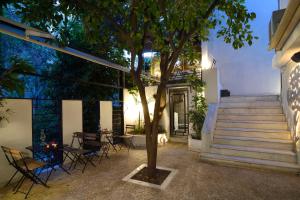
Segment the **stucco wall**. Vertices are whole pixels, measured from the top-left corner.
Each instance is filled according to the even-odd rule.
[[[280,94],[280,71],[272,68],[272,58],[275,53],[268,51],[268,25],[272,12],[278,8],[278,3],[276,0],[272,1],[248,0],[246,2],[247,8],[251,11],[255,12],[257,16],[256,20],[252,24],[252,29],[255,35],[259,37],[259,39],[254,41],[253,46],[249,47],[247,46],[238,50],[234,50],[231,45],[225,44],[222,38],[216,38],[216,31],[212,31],[208,45],[209,53],[214,56],[217,62],[217,66],[220,70],[220,76],[221,84],[224,89],[229,89],[233,95],[252,95],[275,94]]]
[[[12,113],[9,118],[9,123],[3,127],[0,128],[0,145],[1,145],[17,149],[24,152],[27,152],[25,147],[32,145],[32,105],[31,100],[14,99],[5,100],[7,103],[5,107],[11,109]],[[9,180],[10,176],[15,172],[14,168],[8,164],[8,163],[1,149],[0,152],[0,187]]]
[[[279,8],[282,9],[286,8],[288,6],[289,0],[279,0]]]
[[[211,69],[203,70],[203,80],[204,80],[206,84],[205,91],[205,97],[208,104],[211,103],[218,103],[220,98],[220,92],[219,75],[219,69],[217,68],[213,68]]]
[[[112,101],[100,101],[100,125],[101,129],[113,130],[113,121],[112,116],[113,118],[113,112]]]
[[[124,132],[126,124],[134,125],[138,125],[139,119],[139,112],[140,114],[140,122],[142,126],[144,122],[144,120],[141,102],[138,94],[137,98],[129,93],[127,89],[123,89],[124,101]],[[156,95],[157,86],[151,86],[145,88],[147,100],[148,100],[148,106],[150,114],[150,117],[152,117],[154,112],[154,108],[155,100],[153,96],[155,93]],[[162,118],[160,122],[160,126],[161,125],[163,129],[167,131],[167,136],[168,138],[170,134],[169,131],[169,125],[170,121],[169,116],[169,108],[167,103],[166,107],[163,112]]]
[[[62,126],[63,130],[63,143],[66,144],[71,144],[72,138],[74,132],[82,132],[83,128],[82,115],[82,101],[80,100],[63,100],[62,103],[62,114],[63,122]]]
[[[295,88],[295,84],[293,87],[291,83],[291,81],[294,77],[294,75],[297,80],[300,76],[300,72],[297,72],[297,69],[296,69],[298,65],[296,63],[290,62],[290,63],[283,67],[282,70],[282,85],[281,100],[284,112],[291,131],[292,136],[295,137],[300,135],[299,132],[300,130],[298,126],[299,116],[300,112],[296,110],[298,109],[293,109],[291,104],[294,102],[294,103],[298,103],[299,102],[295,99],[293,100],[290,95],[291,93],[292,88],[294,88],[297,92],[298,84]]]

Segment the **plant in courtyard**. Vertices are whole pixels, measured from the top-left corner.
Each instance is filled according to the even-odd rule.
[[[25,61],[17,57],[12,57],[10,60],[10,66],[6,68],[6,66],[5,68],[1,62],[0,69],[0,97],[4,97],[3,96],[5,92],[11,92],[9,93],[15,92],[19,95],[23,95],[24,93],[24,83],[21,77],[21,75],[27,73],[31,73],[34,71],[32,67]],[[8,108],[5,107],[6,102],[2,99],[0,99],[0,122],[4,120],[8,122],[9,122],[9,116],[12,112],[12,110]]]
[[[92,43],[104,35],[118,42],[117,48],[121,48],[127,50],[131,55],[130,66],[131,76],[138,89],[143,109],[145,128],[148,165],[148,172],[150,176],[154,176],[156,171],[158,126],[164,109],[166,105],[166,86],[170,76],[179,57],[185,52],[188,58],[195,59],[195,49],[199,48],[199,42],[208,39],[209,30],[215,28],[218,23],[221,26],[218,32],[218,36],[223,36],[225,42],[232,44],[234,48],[240,48],[247,42],[250,46],[254,38],[249,24],[255,17],[255,13],[250,13],[246,8],[244,4],[244,0],[184,0],[180,1],[166,0],[145,0],[141,1],[135,0],[118,1],[114,0],[90,1],[86,0],[76,1],[62,0],[53,2],[53,0],[15,0],[15,4],[26,21],[32,22],[36,25],[43,25],[45,30],[51,31],[60,39],[68,38],[66,22],[75,18],[82,22],[86,35]],[[154,109],[152,119],[150,116],[145,90],[146,83],[144,81],[142,74],[144,63],[143,53],[150,49],[157,52],[160,56],[160,72],[161,76],[157,88]],[[222,11],[222,16],[214,14],[214,10],[218,10]],[[225,24],[221,22],[225,19]]]
[[[133,132],[134,132],[134,134],[140,135],[144,134],[144,127],[136,127]]]
[[[5,92],[15,92],[19,95],[25,94],[24,93],[24,83],[21,77],[22,74],[30,73],[34,72],[34,70],[30,64],[29,64],[24,60],[17,57],[12,57],[10,60],[10,67],[6,68],[1,63],[0,70],[0,97],[1,95],[2,97]]]
[[[190,123],[191,121],[193,125],[193,130],[195,131],[195,135],[191,136],[195,139],[201,139],[201,130],[205,119],[207,108],[207,106],[204,95],[204,88],[205,84],[199,77],[196,72],[196,70],[194,70],[192,74],[188,76],[188,81],[190,84],[193,90],[193,94],[192,99],[193,104],[192,108],[189,112]]]

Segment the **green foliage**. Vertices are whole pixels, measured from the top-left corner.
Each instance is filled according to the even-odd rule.
[[[136,127],[133,131],[134,134],[139,135],[145,134],[145,130],[144,127]]]
[[[133,79],[128,79],[127,83],[127,87],[129,94],[130,94],[136,98],[138,94],[138,88],[136,84],[135,85]]]
[[[25,73],[30,73],[34,72],[33,68],[25,61],[17,57],[12,57],[10,60],[11,65],[9,66],[11,67],[5,68],[1,63],[0,68],[0,96],[2,97],[5,92],[11,92],[9,93],[15,92],[19,95],[23,95],[24,93],[24,83],[22,79],[21,80],[21,75]],[[5,101],[2,99],[0,99],[0,122],[5,119],[8,123],[9,121],[9,116],[12,112],[11,109],[5,107]]]
[[[5,106],[6,104],[5,100],[2,100],[1,98],[0,103],[0,122],[4,121],[9,122],[9,118],[10,114],[12,114],[13,111]]]
[[[217,37],[221,37],[224,36],[224,41],[227,43],[232,43],[232,45],[234,49],[238,49],[244,46],[246,41],[251,47],[254,39],[258,39],[258,37],[254,36],[253,35],[253,31],[251,31],[251,27],[249,23],[250,21],[255,19],[256,18],[256,14],[252,12],[250,14],[245,7],[241,6],[241,3],[244,3],[244,0],[228,0],[226,4],[221,4],[220,7],[220,11],[221,11],[226,15],[221,17],[225,20],[218,22],[221,26],[220,30],[218,32]]]
[[[188,82],[191,86],[193,90],[194,94],[192,98],[193,104],[193,109],[189,111],[189,116],[190,120],[193,124],[193,128],[196,133],[196,135],[192,135],[193,138],[197,139],[201,139],[201,132],[202,128],[205,118],[207,109],[207,105],[203,96],[205,84],[197,75],[196,71],[194,70],[192,74],[188,77]]]
[[[124,1],[118,1],[104,0],[95,2],[86,0],[76,1],[63,0],[59,1],[45,0],[14,0],[14,5],[20,14],[22,14],[24,21],[29,22],[34,26],[50,31],[61,41],[65,44],[69,44],[70,32],[70,21],[77,21],[81,23],[86,35],[90,42],[95,44],[103,37],[108,37],[113,40],[118,41],[114,46],[123,48],[130,51],[133,47],[137,52],[144,49],[144,43],[145,35],[151,40],[152,48],[159,52],[172,52],[172,46],[178,47],[184,36],[187,40],[184,44],[185,48],[192,54],[196,51],[189,51],[193,48],[195,41],[199,41],[206,40],[210,29],[215,28],[218,24],[222,25],[218,33],[219,37],[223,36],[225,42],[232,43],[234,48],[241,48],[245,43],[252,44],[254,38],[249,22],[256,17],[255,13],[249,12],[244,4],[244,0],[218,0],[213,8],[222,12],[224,16],[220,17],[212,12],[207,13],[213,0],[199,0],[173,1],[169,0],[163,1],[155,1],[151,0],[137,1],[128,0]]]
[[[31,73],[35,72],[34,71],[34,70],[30,64],[22,59],[21,59],[17,57],[13,57],[9,60],[11,64],[9,68],[5,68],[2,64],[0,67],[0,95],[2,96],[4,92],[15,92],[19,95],[23,95],[24,93],[24,82],[21,77],[22,74]]]
[[[118,71],[108,68],[99,65],[85,60],[61,53],[57,53],[57,61],[51,66],[51,70],[47,69],[42,72],[48,77],[59,78],[60,81],[45,79],[48,87],[44,90],[47,97],[54,98],[62,98],[81,99],[85,98],[88,102],[92,99],[112,99],[118,90],[114,88],[104,87],[101,84],[113,85],[118,86],[117,81],[120,77]],[[129,64],[123,56],[123,50],[115,48],[109,38],[103,37],[98,39],[98,43],[90,43],[89,38],[85,38],[85,34],[80,22],[76,21],[69,21],[69,46],[100,57],[109,60],[122,64],[125,66]]]

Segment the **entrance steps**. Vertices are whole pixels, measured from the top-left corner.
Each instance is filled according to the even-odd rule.
[[[201,161],[222,163],[222,164],[239,166],[271,169],[292,172],[300,172],[300,165],[297,164],[296,155],[294,151],[294,145],[288,130],[288,126],[277,96],[260,96],[250,97],[234,96],[230,97],[221,98],[221,102],[219,107],[216,126],[215,128],[213,141],[209,152],[201,153],[200,157]]]

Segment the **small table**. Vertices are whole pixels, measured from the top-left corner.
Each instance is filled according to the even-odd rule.
[[[114,136],[112,131],[104,130],[102,131],[101,132],[103,136],[104,134],[106,141],[107,139],[107,141],[113,148],[113,149],[117,152],[116,144],[113,143],[113,138],[118,136]]]
[[[122,139],[124,139],[122,140],[127,140],[128,144],[125,143],[127,142],[124,141],[126,146],[127,146],[128,152],[132,146],[132,148],[134,148],[133,139],[133,135],[129,134],[124,134],[126,135],[115,136]]]
[[[57,145],[50,147],[52,145],[45,145],[43,148],[45,149],[41,152],[43,152],[45,156],[42,157],[42,156],[37,155],[38,159],[39,159],[46,163],[51,169],[51,170],[48,175],[46,182],[47,182],[53,170],[54,172],[55,170],[55,166],[57,166],[63,170],[66,173],[70,175],[70,174],[62,165],[62,163],[59,163],[55,162],[55,158],[57,158],[58,153],[59,149]],[[33,146],[28,146],[24,148],[32,152],[34,152],[34,150]],[[47,152],[46,150],[47,148]]]

